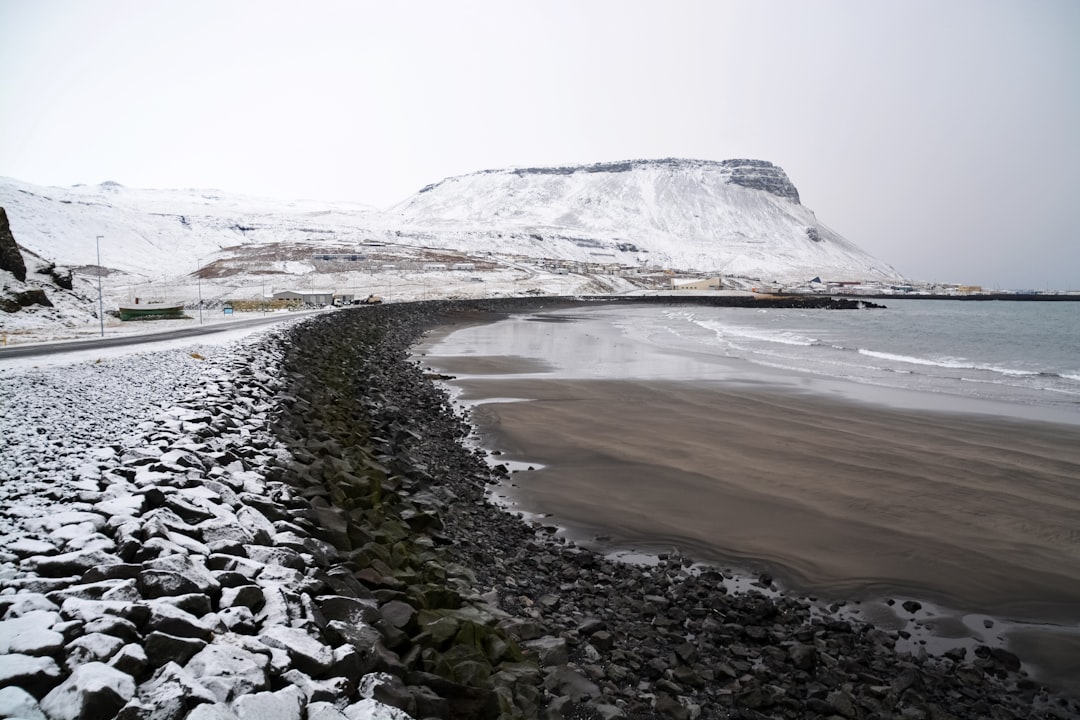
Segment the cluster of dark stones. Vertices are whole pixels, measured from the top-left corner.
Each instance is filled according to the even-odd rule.
[[[307,519],[334,518],[319,537],[333,544],[341,559],[332,572],[333,593],[372,601],[376,669],[397,679],[380,699],[418,717],[671,718],[1080,718],[1080,704],[1039,686],[1019,670],[1019,659],[1003,650],[982,647],[970,658],[956,652],[942,657],[899,651],[897,634],[848,620],[804,598],[729,592],[720,571],[692,572],[689,561],[672,554],[653,566],[626,565],[570,543],[490,503],[486,491],[505,476],[465,442],[471,430],[408,350],[429,327],[551,306],[550,300],[516,300],[419,303],[340,311],[293,330],[284,362],[278,437],[294,459],[278,467],[278,477],[321,513]]]

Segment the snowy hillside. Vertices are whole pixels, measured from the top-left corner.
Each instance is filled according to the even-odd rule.
[[[12,311],[0,313],[0,331],[25,337],[42,329],[96,324],[99,276],[105,314],[139,298],[185,302],[190,317],[239,301],[261,302],[283,290],[361,298],[374,293],[393,301],[441,297],[496,297],[527,294],[603,294],[670,290],[672,278],[687,274],[723,275],[725,290],[763,285],[804,286],[811,279],[891,284],[899,274],[819,222],[780,167],[757,160],[696,161],[671,159],[630,161],[583,166],[492,170],[444,179],[384,212],[361,204],[270,200],[210,190],[139,190],[110,182],[66,188],[44,187],[0,177],[0,208],[5,208],[13,240],[23,250],[28,276],[23,281],[0,269],[0,301]],[[35,301],[43,291],[51,305]]]
[[[569,167],[493,170],[451,178],[426,188],[391,210],[402,226],[425,230],[429,240],[461,246],[475,244],[540,257],[559,257],[588,262],[606,262],[714,272],[773,280],[796,281],[818,276],[838,280],[897,279],[897,272],[819,222],[813,212],[800,204],[798,193],[781,168],[760,160],[701,161],[669,159],[642,160]]]
[[[360,204],[276,201],[203,190],[134,190],[113,183],[69,188],[45,188],[0,178],[0,207],[7,208],[14,234],[22,246],[57,263],[74,266],[95,264],[95,236],[106,238],[101,265],[149,277],[161,273],[163,264],[192,273],[207,256],[227,248],[278,243],[326,243],[339,248],[373,242],[585,262],[711,272],[769,280],[800,281],[816,276],[837,280],[897,279],[896,271],[823,225],[799,200],[798,192],[781,168],[763,161],[644,160],[571,167],[492,170],[447,179],[430,186],[384,213]]]
[[[37,186],[7,178],[0,178],[0,206],[7,210],[13,233],[21,246],[42,257],[66,266],[96,265],[95,237],[100,236],[103,267],[160,278],[162,272],[195,272],[200,259],[222,249],[257,242],[262,243],[331,238],[340,230],[355,243],[353,232],[374,209],[362,205],[305,201],[286,202],[224,193],[214,190],[156,190],[130,189],[113,182],[67,188]]]

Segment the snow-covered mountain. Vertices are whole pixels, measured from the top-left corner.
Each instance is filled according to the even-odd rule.
[[[0,178],[0,207],[6,208],[12,231],[20,245],[39,256],[65,266],[97,265],[97,236],[101,236],[101,266],[147,277],[194,272],[200,260],[223,249],[254,243],[272,243],[325,238],[356,241],[355,231],[370,224],[365,218],[379,214],[372,208],[357,204],[274,200],[200,189],[166,190],[131,189],[114,182],[65,188],[36,186],[8,178]]]
[[[781,168],[761,160],[713,161],[666,159],[638,160],[580,166],[491,170],[450,178],[429,186],[391,210],[402,227],[424,229],[430,239],[503,248],[512,245],[517,253],[541,257],[558,257],[590,262],[614,262],[788,281],[805,280],[815,276],[849,280],[898,279],[897,272],[819,222],[813,212],[801,204],[798,191]]]
[[[788,282],[813,278],[844,280],[897,280],[897,272],[825,226],[800,202],[798,191],[780,167],[758,160],[707,161],[670,159],[629,161],[581,166],[492,170],[449,178],[428,187],[385,212],[354,203],[286,202],[230,194],[214,190],[136,190],[113,183],[67,188],[46,188],[0,178],[0,207],[6,208],[17,242],[34,253],[64,266],[96,265],[95,237],[103,236],[102,266],[149,277],[164,271],[192,273],[208,256],[248,246],[286,243],[325,244],[334,250],[372,241],[451,250],[679,270],[693,270]]]

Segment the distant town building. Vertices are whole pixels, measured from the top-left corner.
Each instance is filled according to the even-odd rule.
[[[326,290],[312,290],[308,291],[281,291],[274,293],[273,298],[276,300],[289,300],[298,301],[306,305],[320,306],[324,306],[333,304],[335,295],[332,291]]]
[[[720,277],[714,277],[710,278],[691,279],[683,278],[671,278],[671,285],[672,290],[685,291],[701,291],[720,290],[722,286],[722,281]]]

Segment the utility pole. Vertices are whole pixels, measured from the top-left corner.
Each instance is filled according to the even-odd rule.
[[[201,271],[203,258],[198,258],[197,279],[198,291],[199,313],[199,320],[200,324],[203,324],[203,303],[201,291]]]
[[[100,256],[100,241],[103,236],[97,235],[95,243],[96,247],[97,261],[98,286],[99,304],[99,313],[100,331],[101,337],[104,337],[103,300],[102,299],[102,283],[101,279],[102,271]]]

